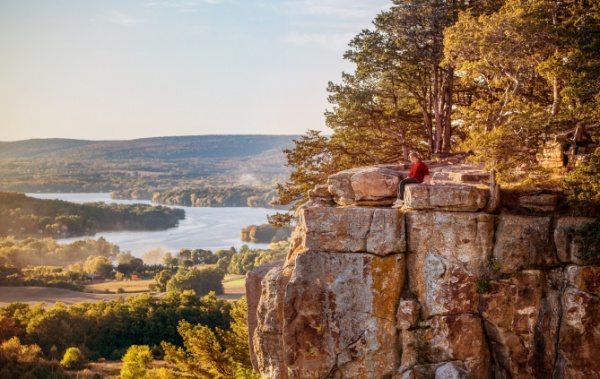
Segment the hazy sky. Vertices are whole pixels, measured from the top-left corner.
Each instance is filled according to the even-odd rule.
[[[302,134],[308,129],[326,130],[323,114],[328,107],[326,87],[328,81],[340,82],[341,71],[352,71],[352,66],[342,58],[348,43],[362,29],[371,27],[371,19],[392,3],[388,0],[203,0],[171,1],[97,0],[0,0],[0,142],[36,138],[127,139],[156,136],[210,134]]]

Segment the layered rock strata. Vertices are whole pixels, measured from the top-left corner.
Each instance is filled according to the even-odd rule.
[[[315,202],[300,209],[291,250],[285,262],[256,270],[248,276],[249,325],[254,368],[266,378],[600,378],[600,360],[596,356],[600,348],[600,266],[588,266],[579,258],[578,247],[569,231],[592,221],[584,218],[538,217],[487,214],[479,210],[485,207],[487,195],[481,188],[456,186],[406,186],[412,199],[402,211],[381,206],[360,207],[357,199],[381,200],[381,188],[370,193],[366,184],[376,176],[381,187],[393,186],[395,176],[377,169],[358,176],[358,171],[338,176],[331,181],[328,190],[335,202]],[[321,198],[327,198],[326,190],[320,188]]]

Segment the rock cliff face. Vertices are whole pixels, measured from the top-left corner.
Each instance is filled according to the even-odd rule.
[[[486,214],[482,212],[489,195],[484,189],[460,184],[408,185],[406,192],[406,207],[401,210],[389,208],[402,172],[385,167],[352,170],[332,176],[327,192],[324,188],[315,190],[315,199],[298,211],[299,222],[293,236],[293,245],[286,261],[250,273],[247,280],[252,359],[256,370],[266,378],[600,378],[600,266],[586,266],[578,257],[578,246],[570,239],[569,228],[582,226],[591,219]]]

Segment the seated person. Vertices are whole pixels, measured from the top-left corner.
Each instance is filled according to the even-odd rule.
[[[421,183],[430,184],[430,175],[429,170],[427,166],[420,158],[417,152],[411,152],[409,156],[411,161],[413,162],[412,166],[407,178],[401,181],[399,185],[398,192],[398,200],[394,203],[393,208],[398,208],[402,207],[404,203],[403,201],[405,188],[406,184],[416,184]]]

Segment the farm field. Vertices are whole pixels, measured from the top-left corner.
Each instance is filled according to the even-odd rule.
[[[70,305],[85,302],[94,302],[103,300],[108,301],[114,300],[120,297],[128,297],[137,295],[141,293],[149,293],[148,286],[154,280],[138,280],[134,281],[110,281],[86,286],[86,292],[81,292],[57,288],[43,287],[0,287],[0,307],[6,306],[12,302],[23,302],[32,305],[43,302],[47,307],[51,307],[57,302],[61,302],[66,305]],[[241,275],[228,275],[223,282],[225,293],[217,297],[229,300],[236,300],[245,295],[245,277]],[[125,292],[120,294],[116,293],[119,288],[123,288]],[[155,294],[155,296],[161,296],[164,294]],[[107,290],[112,293],[106,293]]]

